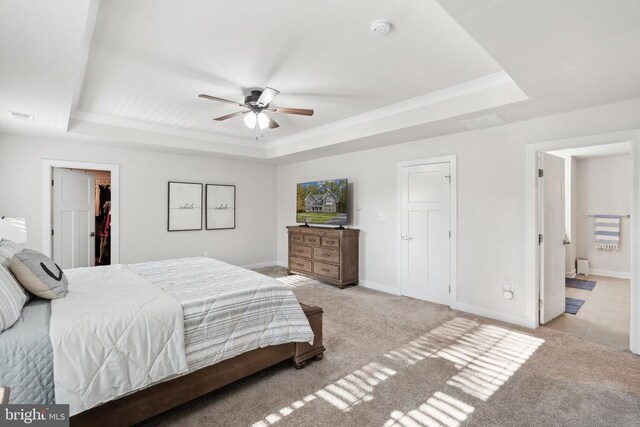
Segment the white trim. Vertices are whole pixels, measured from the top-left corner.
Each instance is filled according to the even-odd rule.
[[[360,279],[358,285],[365,288],[398,296],[401,296],[400,289],[397,287],[385,284]]]
[[[325,133],[343,129],[354,125],[363,124],[368,122],[403,113],[408,111],[446,101],[483,90],[507,84],[514,83],[510,76],[504,70],[495,73],[422,95],[362,113],[324,125],[281,138],[272,142],[278,144],[298,143],[310,138],[316,137]]]
[[[111,176],[111,264],[120,264],[120,180],[119,165],[111,164],[60,160],[44,159],[42,161],[42,244],[41,251],[48,256],[52,256],[52,238],[51,234],[52,224],[52,188],[51,183],[53,176],[53,168],[63,168],[97,170],[109,171]]]
[[[189,129],[152,122],[108,115],[89,112],[75,109],[71,115],[71,118],[81,121],[145,132],[156,133],[172,136],[182,137],[210,142],[230,145],[232,149],[237,145],[253,148],[257,147],[253,139],[223,135]],[[267,155],[265,149],[261,156],[256,153],[255,157],[264,157]]]
[[[640,197],[636,196],[640,191],[640,132],[634,130],[547,141],[526,144],[526,165],[525,169],[526,179],[526,224],[525,235],[526,285],[525,294],[527,300],[526,315],[527,326],[536,329],[539,325],[539,303],[540,287],[538,266],[539,262],[538,237],[538,190],[537,161],[538,153],[562,149],[627,142],[631,143],[631,151],[633,171],[631,210],[631,296],[630,335],[630,348],[633,353],[640,354],[640,323],[640,252],[640,233],[635,225],[635,219],[640,211]]]
[[[251,264],[243,265],[240,267],[247,269],[254,269],[268,267],[278,266],[278,262],[276,261],[268,261],[266,262],[255,263]]]
[[[473,305],[465,303],[460,302],[457,309],[461,311],[485,317],[492,319],[509,323],[524,327],[529,327],[529,323],[528,319],[521,317],[513,316],[499,312],[490,310]]]
[[[449,304],[450,308],[454,309],[458,308],[457,287],[457,182],[457,154],[443,156],[416,160],[398,162],[396,175],[397,185],[397,216],[398,220],[396,225],[397,231],[396,260],[396,274],[398,286],[398,295],[402,295],[402,270],[401,241],[399,237],[402,233],[402,189],[401,176],[402,168],[406,167],[442,163],[450,163],[451,184],[450,189],[450,225],[451,229],[450,250],[450,297]]]
[[[331,146],[383,133],[455,117],[517,102],[528,100],[527,96],[505,71],[499,72],[393,104],[389,105],[278,139],[268,143],[268,151],[267,158],[272,159],[314,149]],[[439,104],[445,104],[443,108],[433,107]]]
[[[594,275],[610,277],[615,278],[627,279],[631,279],[631,273],[627,272],[620,272],[608,270],[600,269],[594,269],[590,268],[589,271],[589,275]]]
[[[276,265],[284,268],[288,268],[288,262],[286,261],[278,261],[274,264]]]

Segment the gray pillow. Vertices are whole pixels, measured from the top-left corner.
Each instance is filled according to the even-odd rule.
[[[17,282],[9,270],[0,263],[0,333],[10,327],[18,320],[21,315],[22,309],[27,300],[27,297],[24,291]]]
[[[33,294],[41,298],[48,299],[56,299],[66,296],[68,287],[68,282],[66,277],[63,272],[53,260],[42,253],[30,249],[26,249],[13,256],[10,265],[11,271],[23,287]]]

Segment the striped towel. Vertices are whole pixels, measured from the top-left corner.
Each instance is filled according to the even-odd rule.
[[[618,250],[620,234],[620,217],[615,215],[595,215],[595,247],[602,250],[613,251]]]

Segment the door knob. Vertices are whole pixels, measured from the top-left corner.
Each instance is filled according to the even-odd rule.
[[[90,237],[95,237],[96,233],[95,232],[91,232],[90,235]]]
[[[413,238],[407,235],[403,235],[400,237],[404,240],[412,240]]]

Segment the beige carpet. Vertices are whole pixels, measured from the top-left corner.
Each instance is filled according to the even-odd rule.
[[[296,276],[279,279],[291,286],[301,302],[323,306],[326,357],[299,371],[284,363],[203,397],[151,420],[148,425],[221,426],[448,426],[468,425],[485,426],[567,425],[584,426],[600,425],[617,426],[640,425],[640,357],[546,328],[533,332],[451,310],[442,306],[403,297],[396,297],[358,287],[343,290]],[[260,271],[275,277],[284,275],[281,268],[268,268]]]

